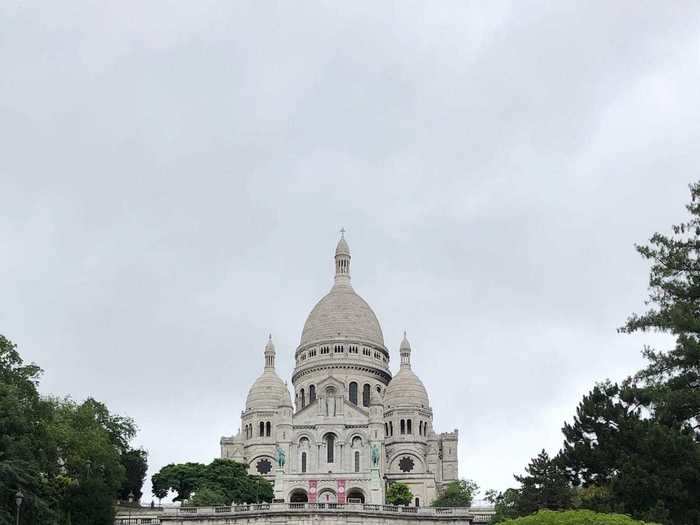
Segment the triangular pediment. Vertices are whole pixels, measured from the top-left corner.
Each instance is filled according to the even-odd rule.
[[[342,413],[337,412],[335,416],[328,416],[322,413],[322,407],[318,404],[324,402],[324,399],[317,399],[293,415],[293,425],[309,425],[314,426],[324,424],[365,425],[369,423],[369,413],[364,409],[344,400],[342,409]]]
[[[345,391],[345,386],[344,382],[336,378],[331,374],[320,381],[316,386],[316,391],[318,396],[325,394],[325,393],[329,387],[335,388],[336,393],[344,395]]]

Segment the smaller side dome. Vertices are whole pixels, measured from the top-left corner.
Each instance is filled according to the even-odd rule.
[[[276,372],[274,366],[275,349],[270,336],[265,348],[265,367],[263,373],[258,377],[249,390],[246,400],[246,411],[250,410],[265,409],[275,409],[281,406],[291,406],[291,397],[288,388]]]
[[[401,368],[399,372],[395,375],[385,390],[384,405],[387,408],[407,407],[414,408],[429,408],[430,404],[427,392],[422,382],[410,368]]]
[[[405,333],[400,345],[401,363],[399,372],[394,376],[385,390],[384,403],[386,408],[406,407],[415,408],[430,408],[428,395],[424,385],[412,370],[410,361],[411,349]]]

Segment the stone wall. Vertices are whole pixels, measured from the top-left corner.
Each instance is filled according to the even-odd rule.
[[[158,513],[147,512],[142,515],[134,512],[129,516],[121,513],[116,516],[115,525],[244,525],[309,525],[323,523],[338,525],[416,525],[418,521],[425,521],[440,525],[471,525],[481,520],[475,521],[475,515],[469,508],[449,508],[407,507],[387,505],[353,504],[274,503],[270,504],[241,505],[214,507],[193,507],[167,508]]]

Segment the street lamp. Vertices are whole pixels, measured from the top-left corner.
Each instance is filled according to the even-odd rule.
[[[19,490],[18,490],[15,495],[16,507],[17,507],[16,518],[16,524],[19,525],[20,521],[20,512],[22,503],[24,498],[24,494]]]

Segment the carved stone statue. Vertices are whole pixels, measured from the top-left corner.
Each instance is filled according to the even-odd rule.
[[[284,467],[286,460],[286,455],[284,451],[281,447],[277,446],[276,451],[276,457],[278,465],[280,468]]]

